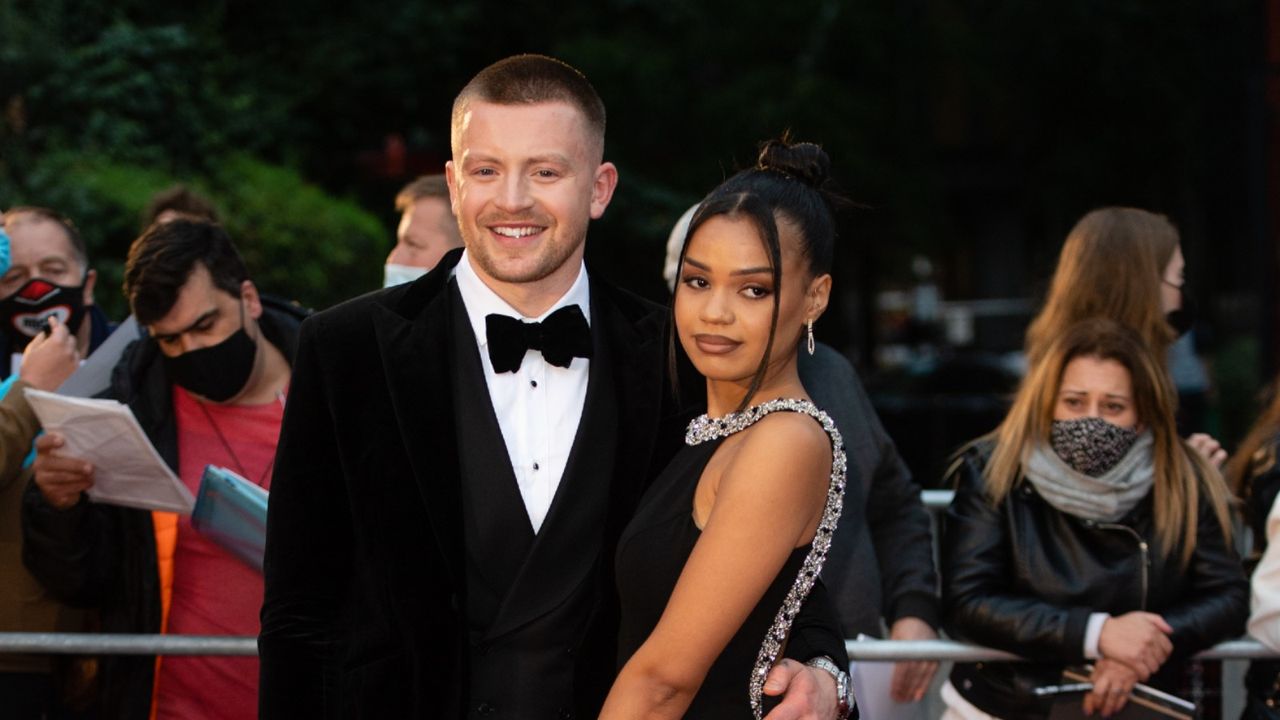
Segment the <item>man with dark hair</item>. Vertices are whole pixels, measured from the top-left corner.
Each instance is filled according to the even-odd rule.
[[[616,673],[617,601],[612,573],[616,540],[642,492],[684,436],[682,409],[670,406],[664,375],[664,310],[590,277],[582,262],[588,222],[603,215],[617,184],[617,169],[603,158],[604,107],[585,77],[559,60],[526,54],[501,61],[480,72],[454,101],[448,183],[466,250],[450,252],[425,278],[340,305],[304,322],[290,407],[281,436],[269,515],[263,615],[261,717],[594,718]],[[835,711],[834,676],[792,662],[775,671],[774,684],[791,689],[772,717],[796,717],[813,695]],[[799,623],[788,648],[801,660],[823,654],[843,657],[843,643]]]
[[[142,216],[144,229],[154,223],[163,223],[181,219],[219,223],[219,218],[216,208],[210,200],[182,184],[178,184],[156,193],[150,200]]]
[[[16,370],[23,351],[32,338],[39,336],[50,318],[57,318],[75,338],[78,352],[84,358],[111,334],[112,327],[105,315],[94,303],[93,293],[98,273],[89,266],[87,249],[72,220],[48,208],[23,206],[8,209],[4,214],[3,227],[10,240],[11,265],[0,277],[0,346],[8,350],[2,356],[10,360],[0,367],[0,377],[6,377]]]
[[[395,206],[401,217],[397,230],[397,242],[385,261],[384,288],[417,279],[438,263],[447,250],[463,246],[457,224],[450,207],[448,186],[444,174],[421,176],[404,187],[396,196]]]
[[[177,220],[153,225],[131,246],[125,270],[125,295],[146,336],[127,348],[115,370],[109,396],[127,403],[159,453],[194,495],[206,464],[224,467],[268,488],[302,312],[298,308],[264,298],[252,282],[239,254],[222,228],[209,223]],[[37,440],[36,475],[23,500],[24,560],[35,577],[66,602],[98,609],[104,632],[255,635],[262,594],[262,576],[193,528],[190,518],[89,502],[83,492],[93,485],[93,468],[85,461],[60,454],[65,440],[53,432]],[[106,656],[101,661],[100,681],[102,717],[145,720],[154,711],[157,718],[246,718],[256,711],[258,666],[254,658],[178,657]]]

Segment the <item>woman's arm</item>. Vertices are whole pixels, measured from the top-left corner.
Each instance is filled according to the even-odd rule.
[[[699,483],[714,482],[715,495],[711,512],[654,631],[622,669],[606,701],[600,718],[682,718],[711,666],[768,589],[794,549],[811,541],[825,505],[832,451],[826,434],[807,416],[777,412],[742,433],[732,456],[718,470],[710,466]],[[749,679],[743,677],[743,693]]]
[[[1249,613],[1249,586],[1238,554],[1226,538],[1222,527],[1208,502],[1203,501],[1203,491],[1198,520],[1196,548],[1184,573],[1190,579],[1191,587],[1184,595],[1171,602],[1162,615],[1173,630],[1172,638],[1175,657],[1183,658],[1225,640],[1237,637],[1244,632]]]
[[[942,546],[943,600],[946,630],[951,634],[973,642],[1014,652],[1030,659],[1075,662],[1084,660],[1084,641],[1091,609],[1087,607],[1063,607],[1034,596],[1012,590],[1009,583],[1012,572],[1011,545],[1017,539],[1010,537],[1005,517],[987,498],[981,465],[976,451],[970,451],[955,471],[958,484],[954,500],[946,513]]]

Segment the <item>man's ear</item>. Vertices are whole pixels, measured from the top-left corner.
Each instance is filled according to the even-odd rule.
[[[245,308],[248,316],[256,320],[261,317],[263,311],[263,307],[260,296],[253,282],[246,279],[240,284],[241,299],[244,303]]]
[[[449,193],[449,203],[451,212],[455,217],[459,217],[457,181],[455,174],[455,166],[452,160],[445,162],[445,178]]]
[[[89,306],[94,304],[93,292],[96,285],[97,275],[96,270],[90,269],[86,271],[85,278],[83,285],[83,305]]]
[[[596,170],[593,182],[590,210],[590,218],[599,219],[604,213],[617,186],[618,180],[618,172],[616,166],[611,162],[604,162]]]

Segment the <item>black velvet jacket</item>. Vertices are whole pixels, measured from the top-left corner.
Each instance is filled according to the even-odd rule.
[[[1065,514],[1048,504],[1026,480],[1019,482],[1002,503],[994,508],[985,495],[984,452],[973,448],[961,460],[951,478],[958,490],[946,516],[942,547],[943,597],[946,630],[954,637],[1019,654],[1037,663],[957,664],[950,680],[966,699],[984,712],[1010,720],[1048,717],[1049,705],[1031,695],[1034,688],[1057,683],[1065,665],[1084,663],[1084,641],[1089,614],[1103,611],[1117,616],[1134,610],[1160,614],[1173,628],[1174,654],[1149,683],[1174,692],[1179,662],[1198,651],[1241,634],[1248,614],[1248,587],[1241,564],[1208,503],[1201,501],[1196,548],[1187,567],[1180,565],[1181,551],[1164,554],[1155,538],[1150,494],[1117,523],[1100,523]]]
[[[313,316],[303,325],[273,480],[265,563],[266,595],[262,616],[260,709],[262,718],[443,718],[494,713],[494,707],[473,705],[469,696],[472,649],[466,611],[469,603],[462,479],[454,402],[453,301],[447,282],[462,253],[454,250],[429,274],[414,282],[367,295]],[[529,602],[510,604],[526,624],[552,613],[577,582],[593,584],[598,597],[588,629],[565,653],[574,667],[575,710],[564,710],[563,717],[594,717],[615,673],[617,610],[610,560],[618,537],[644,489],[678,447],[690,409],[671,404],[665,376],[665,310],[593,279],[591,286],[592,332],[607,342],[621,430],[616,441],[601,546],[564,548],[562,566],[539,571]],[[840,634],[802,622],[796,624],[788,654],[793,657],[844,656]],[[581,558],[601,558],[577,581]],[[509,683],[538,683],[513,672]]]

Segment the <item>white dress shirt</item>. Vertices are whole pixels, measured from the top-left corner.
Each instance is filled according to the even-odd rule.
[[[476,273],[465,250],[454,271],[459,290],[476,338],[490,398],[522,498],[535,534],[540,530],[564,472],[584,408],[589,372],[589,359],[574,357],[569,367],[563,368],[548,363],[539,351],[528,350],[517,372],[496,373],[488,357],[486,316],[495,313],[527,321],[541,321],[561,307],[577,304],[590,323],[589,288],[585,266],[581,267],[577,278],[569,290],[540,317],[526,318],[492,291]]]

